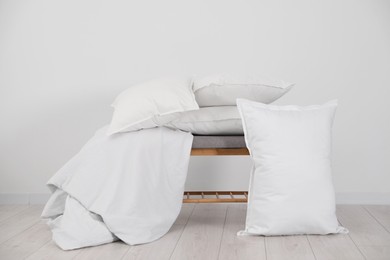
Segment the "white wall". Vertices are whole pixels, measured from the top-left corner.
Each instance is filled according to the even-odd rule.
[[[92,135],[97,128],[109,122],[112,111],[109,105],[115,96],[129,85],[148,79],[166,75],[179,74],[205,75],[218,72],[251,72],[297,83],[293,90],[276,103],[280,104],[317,104],[337,97],[340,103],[334,129],[334,180],[337,192],[351,201],[363,202],[368,196],[376,203],[390,193],[390,32],[390,0],[279,1],[237,0],[202,0],[190,1],[176,0],[154,1],[102,1],[0,0],[0,193],[4,195],[36,193],[48,193],[45,183]],[[192,158],[188,180],[188,188],[197,188],[204,184],[207,188],[234,189],[246,189],[250,162],[249,158],[221,158]]]

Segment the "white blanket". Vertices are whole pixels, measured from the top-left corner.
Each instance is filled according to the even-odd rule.
[[[191,147],[193,138],[191,134],[162,127],[133,132],[124,133],[111,136],[106,136],[107,126],[98,131],[95,135],[82,149],[77,155],[73,158],[50,179],[48,184],[53,193],[41,216],[50,219],[48,223],[53,233],[53,239],[59,247],[65,250],[97,245],[112,242],[118,238],[128,244],[132,245],[150,242],[159,238],[168,232],[180,212]]]

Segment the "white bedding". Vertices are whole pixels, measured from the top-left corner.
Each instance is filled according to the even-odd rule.
[[[106,136],[107,126],[96,132],[95,136],[83,147],[81,151],[62,168],[49,180],[48,184],[53,193],[41,216],[50,219],[48,223],[53,233],[53,239],[59,247],[65,250],[97,245],[111,242],[118,238],[130,245],[145,243],[155,240],[167,233],[177,217],[182,205],[182,199],[193,137],[188,133],[163,127],[119,134],[111,136]]]

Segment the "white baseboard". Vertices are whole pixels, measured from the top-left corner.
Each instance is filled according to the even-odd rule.
[[[375,205],[390,205],[390,192],[339,192],[341,193],[336,193],[336,203],[339,204],[354,204]]]
[[[336,204],[354,204],[377,205],[390,205],[390,192],[375,192],[371,193],[359,192],[341,192],[336,194]],[[0,205],[9,204],[28,204],[30,205],[45,204],[50,197],[50,193],[34,193],[30,194],[24,193],[0,193]]]
[[[45,204],[48,200],[51,194],[49,193],[30,193],[32,194],[24,193],[0,193],[0,205],[13,204],[21,204],[34,205]]]

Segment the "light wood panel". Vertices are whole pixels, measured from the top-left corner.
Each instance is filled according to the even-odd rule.
[[[294,259],[299,260],[315,260],[315,257],[308,240],[306,236],[303,235],[299,236],[287,236],[265,237],[267,258],[269,260],[283,260],[287,259],[292,260]]]
[[[39,218],[43,208],[42,206],[30,206],[25,210],[17,214],[12,217],[8,218],[0,223],[0,243],[4,242],[9,239],[27,229],[37,223],[41,219]]]
[[[390,233],[387,229],[390,217],[389,206],[338,206],[338,215],[340,222],[350,230],[350,235],[307,236],[253,237],[237,237],[236,232],[244,228],[246,211],[246,204],[184,204],[181,212],[175,223],[167,235],[156,241],[148,244],[136,246],[129,246],[121,242],[76,250],[64,251],[57,247],[51,240],[51,233],[46,225],[40,220],[41,206],[23,207],[7,207],[10,217],[4,219],[0,224],[0,259],[57,259],[107,259],[111,260],[120,259],[222,259],[318,259],[390,259]]]
[[[185,260],[186,259],[217,259],[226,215],[227,205],[225,204],[197,204],[186,226],[173,254],[171,259]]]
[[[167,234],[161,238],[156,241],[151,243],[133,246],[130,249],[123,259],[132,260],[153,260],[157,259],[162,260],[168,260],[172,254],[174,250],[178,240],[183,232],[184,225],[175,224]]]
[[[196,204],[183,204],[181,210],[181,211],[174,224],[182,225],[186,225],[194,209]]]
[[[364,206],[367,211],[383,226],[390,232],[390,205],[366,205],[368,206]]]
[[[357,260],[364,259],[364,257],[355,244],[354,244],[349,235],[345,234],[338,234],[336,235],[312,235],[308,236],[309,241],[312,249],[315,255],[317,260],[326,260],[330,259],[337,260]]]
[[[390,233],[374,218],[361,206],[345,206],[338,206],[338,216],[341,223],[350,230],[350,234],[349,234],[353,241],[366,258],[371,259],[389,259],[390,257],[390,237]]]
[[[53,241],[50,241],[42,247],[25,259],[28,260],[65,260],[72,259],[86,249],[84,249],[65,251],[60,249]]]
[[[21,211],[25,210],[30,206],[26,205],[0,205],[0,223],[6,219],[11,217],[21,212]]]
[[[51,234],[49,229],[46,224],[42,222],[38,222],[38,223],[16,236],[6,241],[0,245],[0,253],[1,259],[5,259],[9,260],[16,259],[23,259],[36,251],[51,240]]]
[[[78,260],[119,260],[123,258],[123,257],[128,251],[131,247],[128,245],[120,241],[112,243],[110,243],[95,247],[90,247],[80,250],[81,252],[78,254],[73,258],[71,259]]]
[[[169,259],[174,251],[178,241],[181,236],[186,225],[192,213],[195,206],[194,204],[183,204],[182,209],[179,215],[174,224],[168,233],[164,236],[158,240],[154,242],[142,245],[132,246],[123,259],[142,260],[153,260],[157,259],[162,260]]]
[[[221,243],[219,255],[219,260],[227,260],[242,259],[249,260],[254,259],[259,260],[266,259],[265,248],[265,241],[264,237],[260,236],[237,236],[237,232],[245,228],[246,211],[247,205],[245,204],[239,204],[235,205],[229,205],[227,212],[226,221],[224,227]]]

